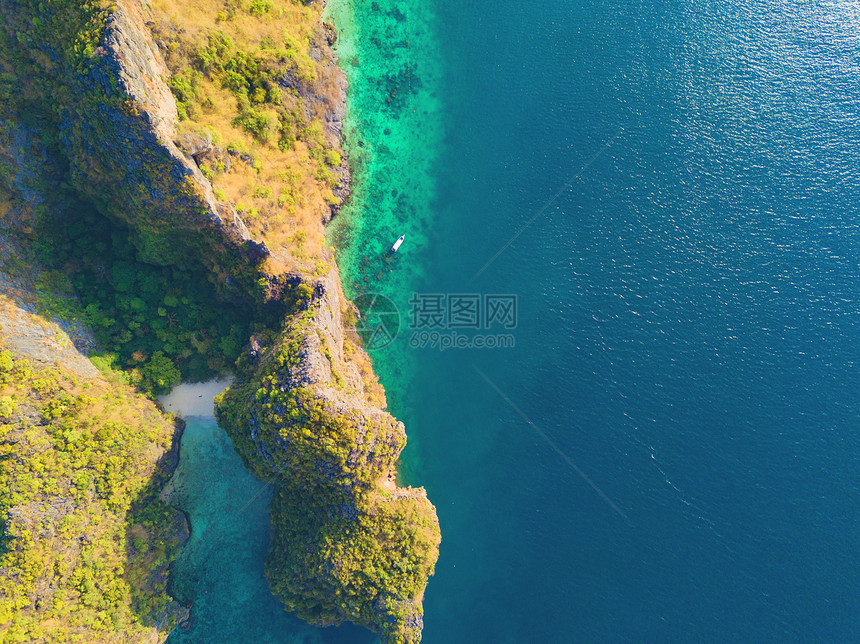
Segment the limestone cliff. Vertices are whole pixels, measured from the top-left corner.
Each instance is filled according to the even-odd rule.
[[[204,266],[223,301],[242,301],[253,311],[281,312],[284,324],[258,332],[237,367],[237,380],[218,404],[219,421],[232,437],[249,468],[275,485],[272,547],[266,568],[270,584],[289,609],[317,625],[352,621],[377,631],[386,642],[419,642],[423,592],[438,555],[440,526],[423,490],[395,486],[395,463],[405,444],[404,426],[384,410],[384,396],[368,367],[369,360],[343,314],[355,314],[343,296],[330,250],[324,248],[322,227],[348,192],[348,171],[335,145],[343,119],[344,81],[326,44],[334,35],[320,24],[305,25],[302,40],[290,37],[278,48],[271,35],[284,32],[276,20],[287,12],[297,20],[320,15],[288,2],[252,4],[241,21],[232,17],[245,3],[228,2],[201,32],[186,31],[138,0],[121,0],[111,4],[88,0],[0,0],[0,90],[8,100],[0,107],[0,179],[26,203],[4,226],[37,245],[35,230],[84,201],[110,220],[123,223],[142,263]],[[122,339],[153,334],[137,312]],[[51,169],[40,174],[27,164],[28,151],[37,152]],[[256,34],[257,5],[270,21]],[[178,130],[176,97],[185,119]],[[253,225],[245,226],[236,211],[246,214]],[[257,38],[249,50],[241,40]],[[212,135],[237,141],[212,142]],[[102,315],[105,326],[117,322]]]
[[[185,156],[174,143],[177,116],[175,102],[166,82],[169,74],[145,24],[142,6],[127,0],[102,8],[100,3],[33,2],[26,0],[0,0],[3,62],[9,76],[15,76],[15,85],[7,89],[10,100],[3,111],[17,107],[17,117],[47,131],[58,163],[65,171],[61,181],[74,191],[75,197],[93,202],[103,214],[126,223],[143,260],[158,264],[200,262],[216,275],[219,283],[242,281],[247,289],[254,280],[253,262],[265,256],[265,248],[250,241],[245,226],[229,205],[217,203],[210,184],[193,161]]]
[[[65,641],[151,643],[163,642],[177,623],[189,613],[166,595],[168,567],[186,533],[182,516],[159,499],[159,490],[171,474],[177,459],[179,427],[159,413],[154,404],[127,386],[107,381],[74,347],[63,330],[0,297],[0,511],[4,520],[0,543],[0,640],[11,642],[48,642]]]
[[[366,400],[364,386],[356,366],[347,355],[358,351],[345,336],[341,311],[346,310],[335,272],[314,283],[314,290],[272,346],[259,350],[243,364],[237,382],[217,402],[218,423],[228,431],[250,470],[277,487],[272,509],[274,546],[267,561],[267,574],[272,587],[290,609],[312,623],[327,625],[349,620],[377,631],[386,642],[419,642],[422,623],[421,601],[426,581],[436,563],[440,538],[437,516],[423,489],[399,488],[395,485],[395,461],[405,445],[404,425]]]

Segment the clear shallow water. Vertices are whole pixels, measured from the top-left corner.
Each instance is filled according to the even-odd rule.
[[[282,605],[271,595],[263,575],[263,568],[269,540],[269,506],[271,490],[245,470],[229,439],[211,417],[190,416],[182,438],[180,463],[171,483],[171,502],[186,511],[192,527],[192,535],[173,567],[172,592],[180,601],[193,603],[191,625],[188,630],[176,629],[167,640],[172,644],[258,643],[299,644],[370,644],[377,640],[367,631],[350,626],[333,629],[314,629],[284,611]]]
[[[390,0],[371,2],[353,0],[333,0],[326,5],[327,17],[337,25],[339,35],[335,48],[350,83],[343,146],[351,164],[353,181],[351,199],[327,230],[327,241],[336,251],[346,293],[353,299],[364,292],[380,293],[391,299],[401,311],[408,311],[410,295],[425,276],[428,267],[420,260],[435,219],[433,204],[443,135],[439,98],[439,82],[443,70],[437,38],[435,7],[429,2],[402,3]],[[388,389],[388,399],[402,411],[411,405],[407,383],[417,367],[413,353],[380,348],[376,371],[388,382],[404,385]],[[390,246],[403,234],[407,238],[397,254],[389,253]]]
[[[432,213],[423,244],[407,258],[421,271],[362,274],[347,246],[340,257],[353,291],[514,293],[520,298],[514,350],[411,350],[407,334],[374,355],[398,416],[407,423],[406,469],[410,483],[425,484],[443,522],[442,554],[425,599],[425,642],[700,641],[853,641],[860,626],[858,402],[860,227],[860,14],[847,2],[507,2],[490,5],[471,1],[427,4],[441,61],[437,93],[442,135],[427,199]],[[626,521],[474,370],[473,363],[630,519]],[[568,188],[476,279],[474,274],[568,183]],[[368,202],[360,241],[375,236],[376,217],[387,216]]]
[[[349,151],[356,164],[356,200],[331,233],[351,295],[370,290],[391,295],[406,315],[411,292],[516,293],[520,307],[515,349],[434,351],[410,349],[408,332],[374,355],[396,414],[407,423],[406,478],[426,486],[443,522],[442,554],[425,596],[425,642],[854,641],[860,625],[858,402],[860,230],[860,16],[852,3],[656,2],[437,3],[426,0],[396,9],[392,3],[333,3],[335,20],[354,20],[339,44],[352,83]],[[201,436],[196,480],[222,480],[193,490],[214,534],[189,547],[188,594],[196,594],[201,618],[194,630],[170,641],[281,641],[305,637],[360,641],[361,631],[313,631],[284,614],[266,592],[261,573],[267,529],[264,493],[242,511],[243,521],[218,521],[260,490],[211,423]],[[379,105],[401,77],[422,89],[405,101]],[[542,208],[542,212],[480,276],[469,279]],[[388,263],[384,249],[405,231],[409,243]],[[629,518],[625,521],[570,465],[578,467]],[[533,423],[531,427],[474,368],[474,364]],[[421,104],[423,121],[412,121],[410,101]]]

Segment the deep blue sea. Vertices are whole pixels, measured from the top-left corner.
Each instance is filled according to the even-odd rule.
[[[425,642],[770,642],[857,641],[860,631],[860,341],[860,6],[853,2],[671,1],[646,2],[564,1],[478,3],[470,1],[435,4],[445,74],[440,87],[446,145],[439,161],[433,230],[427,251],[414,259],[429,268],[422,290],[447,293],[512,293],[520,298],[514,350],[423,350],[411,387],[414,404],[405,420],[418,466],[411,474],[437,505],[443,530],[441,558],[427,592]],[[627,521],[586,482],[574,464],[628,517]],[[515,240],[478,278],[471,277],[518,233]],[[476,365],[512,404],[476,372]]]
[[[476,2],[331,0],[330,8],[341,32],[340,52],[351,81],[347,148],[355,170],[354,201],[331,231],[349,293],[382,292],[401,308],[401,329],[393,343],[371,351],[394,413],[406,423],[409,443],[403,457],[404,482],[426,486],[444,531],[440,559],[425,596],[425,644],[608,642],[848,642],[860,638],[860,377],[860,4],[849,2],[510,0]],[[514,348],[421,348],[412,303],[430,296],[516,296]],[[407,239],[397,256],[385,256],[386,247],[405,231]],[[269,624],[267,614],[242,614],[259,626]],[[436,337],[450,336],[454,322],[446,318]],[[499,327],[458,332],[499,336]]]

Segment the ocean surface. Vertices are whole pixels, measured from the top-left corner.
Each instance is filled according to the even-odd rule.
[[[355,173],[354,200],[329,231],[349,294],[382,293],[400,312],[395,336],[370,347],[394,413],[406,423],[409,439],[401,470],[405,483],[426,486],[444,531],[440,558],[425,595],[425,644],[556,642],[855,642],[860,628],[860,376],[860,6],[852,2],[687,1],[477,2],[331,0],[328,10],[341,32],[337,50],[351,82],[347,148]],[[291,641],[286,636],[369,642],[361,631],[300,630],[260,592],[251,604],[218,590],[211,602],[219,619],[255,626],[226,635],[176,634],[170,641],[219,642]],[[218,571],[237,549],[251,553],[242,570],[258,589],[266,535],[265,490],[244,511],[246,536],[231,536],[210,554]],[[488,304],[516,301],[516,318],[486,320]],[[442,347],[458,339],[496,348]],[[235,467],[214,469],[217,476],[242,477]],[[403,233],[407,240],[396,255],[386,250]],[[257,493],[257,483],[247,478],[242,499]],[[469,302],[483,308],[474,329]]]

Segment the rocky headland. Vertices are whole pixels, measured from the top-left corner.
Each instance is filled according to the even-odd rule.
[[[440,536],[435,510],[422,489],[397,487],[395,465],[406,439],[403,425],[386,412],[384,395],[354,329],[357,312],[344,297],[333,255],[324,245],[323,228],[349,194],[349,170],[339,150],[347,82],[329,47],[335,37],[332,26],[321,24],[320,6],[278,2],[203,2],[193,8],[177,3],[0,0],[0,93],[5,99],[0,110],[0,239],[25,250],[3,261],[4,284],[42,273],[52,278],[34,282],[37,303],[29,305],[19,289],[7,289],[8,299],[68,325],[93,328],[97,338],[116,338],[122,347],[99,347],[111,357],[104,373],[128,374],[126,379],[155,393],[192,369],[214,369],[237,356],[234,385],[218,400],[217,415],[249,469],[274,485],[272,546],[266,572],[272,591],[303,619],[321,626],[351,621],[376,631],[387,643],[420,641],[423,592],[438,555]],[[1,594],[0,633],[52,623],[65,624],[38,589],[23,599]],[[147,283],[135,282],[135,267],[208,283],[205,298],[178,291],[149,306]],[[84,261],[66,239],[48,242],[61,224],[86,245],[95,221],[112,232]],[[212,323],[211,340],[195,332],[194,321],[220,308],[247,316],[228,326]],[[146,641],[163,640],[176,618],[153,622],[153,612],[140,612],[134,627],[154,629]],[[65,279],[76,285],[67,300],[92,298],[84,309],[43,295]],[[85,590],[77,588],[66,597],[66,620],[87,603]],[[49,547],[43,559],[70,558],[72,570],[84,555]],[[170,459],[154,459],[160,469],[141,472],[155,485],[170,468]],[[102,286],[96,290],[74,280],[75,271],[87,269]],[[121,269],[98,261],[119,246],[124,251]],[[0,576],[14,580],[21,572],[9,558],[1,560]],[[116,525],[129,525],[129,508],[108,506]],[[201,310],[184,327],[174,302]],[[17,441],[0,437],[7,452],[28,460]],[[56,351],[61,373],[81,361]],[[98,624],[108,642],[118,625],[101,620]],[[21,330],[9,325],[6,344],[14,347]],[[146,536],[137,531],[130,539],[143,550]],[[7,425],[26,422],[21,415],[4,419]],[[204,359],[217,348],[223,362]],[[65,263],[52,266],[58,247]],[[157,597],[157,586],[138,589]],[[131,592],[118,589],[116,602]]]

